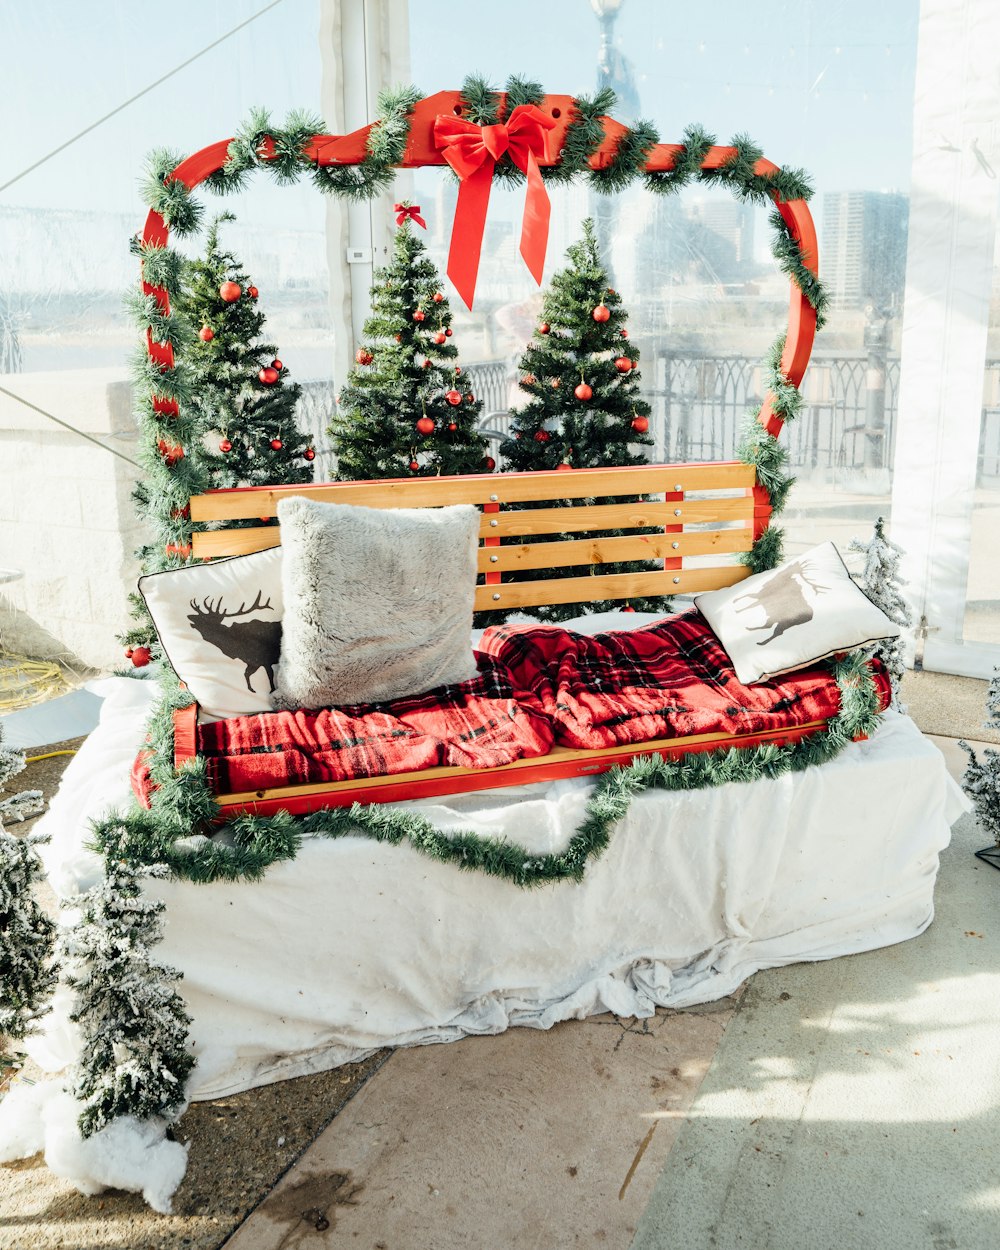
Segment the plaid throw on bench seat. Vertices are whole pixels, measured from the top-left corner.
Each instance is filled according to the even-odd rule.
[[[828,668],[820,665],[751,688],[740,685],[718,640],[695,609],[642,630],[583,636],[552,626],[519,625],[488,628],[479,644],[481,673],[477,679],[388,705],[258,714],[198,726],[198,752],[207,759],[211,789],[219,794],[394,774],[448,764],[486,768],[547,754],[554,743],[590,748],[717,732],[738,736],[831,719],[839,709],[839,692]],[[882,667],[874,665],[883,707],[889,703],[889,684]],[[135,780],[148,801],[148,774]]]
[[[550,626],[514,625],[493,627],[485,631],[480,648],[508,671],[516,689],[529,691],[550,719],[557,743],[571,747],[595,749],[656,739],[724,732],[736,736],[782,729],[832,718],[839,711],[839,691],[827,665],[798,670],[761,685],[743,686],[736,677],[726,652],[696,608],[643,629],[585,636]],[[889,703],[889,683],[881,664],[875,674],[884,709]]]

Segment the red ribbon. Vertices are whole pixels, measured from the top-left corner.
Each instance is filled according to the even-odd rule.
[[[538,166],[538,157],[547,160],[547,132],[558,124],[534,105],[520,105],[512,111],[506,123],[480,126],[452,115],[439,115],[434,122],[434,142],[460,179],[447,273],[466,305],[472,309],[493,174],[496,162],[507,152],[513,164],[527,175],[527,188],[520,246],[521,255],[535,280],[540,286],[546,253],[551,206]]]
[[[393,210],[397,213],[396,222],[397,226],[402,225],[404,221],[408,218],[412,219],[416,224],[426,229],[426,222],[420,214],[420,206],[406,203],[396,203]]]

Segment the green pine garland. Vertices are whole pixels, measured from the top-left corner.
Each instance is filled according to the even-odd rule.
[[[214,838],[191,836],[208,827],[218,808],[208,786],[204,762],[198,759],[175,774],[172,768],[172,708],[185,701],[185,693],[168,685],[149,728],[153,776],[160,786],[148,811],[135,805],[125,814],[114,813],[94,824],[93,848],[140,863],[165,863],[179,877],[198,882],[259,879],[273,862],[294,859],[305,835],[338,838],[358,835],[395,845],[405,843],[429,857],[469,871],[480,871],[524,887],[583,877],[587,864],[608,846],[614,824],[624,816],[634,795],[649,789],[676,790],[771,778],[827,761],[858,735],[870,735],[878,724],[878,694],[864,655],[856,652],[831,665],[841,696],[840,710],[824,732],[785,746],[767,744],[687,754],[671,762],[651,755],[598,777],[582,823],[563,852],[538,856],[519,845],[467,831],[446,836],[418,814],[381,804],[324,809],[297,819],[285,811],[269,818],[243,814]]]
[[[222,835],[191,845],[191,832],[209,827],[218,809],[208,786],[204,762],[197,760],[174,772],[172,710],[191,701],[170,672],[162,674],[163,690],[150,725],[151,772],[158,786],[150,812],[137,808],[95,824],[95,845],[144,863],[166,862],[176,874],[194,880],[258,878],[271,863],[294,856],[303,835],[344,836],[348,831],[395,843],[406,841],[437,858],[498,874],[520,885],[580,877],[590,857],[599,854],[633,794],[647,788],[687,788],[775,774],[826,760],[856,733],[871,728],[874,688],[859,658],[835,666],[843,707],[825,734],[785,747],[734,748],[670,762],[649,758],[604,775],[595,786],[584,823],[561,856],[532,857],[522,849],[467,833],[452,838],[390,808],[332,809],[297,820],[285,813],[269,818],[241,817]],[[592,170],[588,162],[605,138],[601,118],[614,110],[615,94],[607,89],[574,99],[558,165],[541,169],[546,181],[567,182],[581,175],[596,189],[610,194],[640,178],[648,190],[669,195],[695,180],[726,185],[739,198],[752,203],[811,198],[810,182],[799,170],[755,173],[760,151],[745,135],[734,138],[732,156],[716,170],[702,170],[702,161],[716,138],[698,126],[690,126],[671,171],[645,171],[644,162],[659,135],[647,121],[624,129],[605,168]],[[300,110],[278,128],[263,110],[253,111],[230,145],[225,167],[205,181],[210,190],[225,193],[242,189],[251,170],[263,166],[279,183],[291,182],[307,169],[320,189],[350,199],[369,198],[389,186],[405,150],[410,114],[422,95],[412,86],[379,96],[380,119],[372,128],[361,165],[317,167],[304,151],[323,123]],[[173,460],[158,447],[166,429],[169,443],[184,445],[196,431],[185,411],[191,384],[184,366],[185,332],[172,313],[164,315],[152,298],[135,293],[129,306],[142,332],[178,349],[178,363],[167,371],[143,358],[135,367],[146,479],[137,490],[138,499],[165,498],[174,503],[200,490],[198,468],[188,459]],[[147,201],[180,236],[200,226],[203,208],[172,174],[182,158],[165,150],[150,155],[144,184]],[[774,513],[782,507],[792,480],[785,474],[786,452],[756,421],[759,408],[749,416],[736,454],[756,467],[758,480],[769,492]],[[806,296],[822,325],[827,296],[778,211],[771,215],[777,263]],[[142,258],[145,280],[175,296],[183,262],[173,249],[135,242],[132,249]],[[461,88],[466,117],[482,126],[501,121],[501,97],[483,77],[470,76]],[[793,420],[802,401],[798,392],[779,371],[784,338],[777,339],[767,358],[768,385],[778,417]],[[742,559],[755,572],[774,567],[781,559],[782,532],[770,526]],[[540,84],[513,75],[506,84],[506,114],[520,104],[539,104],[545,93]],[[190,539],[190,521],[176,505],[163,538],[180,544]],[[153,407],[153,394],[177,401],[181,413],[166,423]],[[516,183],[525,177],[505,155],[496,165],[497,179]]]

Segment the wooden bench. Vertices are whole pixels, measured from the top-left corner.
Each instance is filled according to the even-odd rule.
[[[303,486],[239,488],[212,492],[190,499],[193,523],[221,523],[274,517],[281,499],[300,494],[315,500],[374,507],[430,507],[469,502],[483,508],[478,567],[483,579],[475,597],[476,610],[514,610],[545,605],[687,594],[732,585],[751,571],[736,560],[766,528],[770,512],[767,494],[756,485],[754,466],[736,461],[337,483]],[[825,727],[822,721],[772,733],[734,737],[720,733],[665,739],[598,750],[556,747],[547,755],[485,770],[451,766],[381,777],[217,795],[223,820],[246,810],[266,814],[281,810],[301,813],[325,806],[416,798],[595,774],[650,753],[670,757],[732,745],[795,741]],[[280,525],[262,525],[195,532],[192,554],[203,559],[252,553],[281,543]],[[195,757],[197,706],[175,712],[175,764]],[[654,570],[625,573],[601,572],[602,565],[635,560],[656,561]],[[569,567],[581,570],[579,575],[511,581],[509,576]],[[614,538],[594,535],[609,529],[646,531]],[[574,534],[570,539],[534,541],[555,534]],[[592,499],[616,499],[620,502],[591,504]]]

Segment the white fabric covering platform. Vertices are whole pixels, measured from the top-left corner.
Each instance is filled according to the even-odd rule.
[[[274,865],[260,883],[196,885],[178,880],[153,883],[168,905],[160,957],[184,971],[181,991],[193,1016],[192,1041],[199,1060],[190,1093],[200,1100],[352,1061],[379,1047],[453,1040],[467,1034],[493,1034],[515,1024],[539,1027],[608,1010],[626,1016],[650,1016],[657,1006],[685,1006],[725,996],[758,969],[868,950],[917,936],[931,921],[938,856],[967,801],[946,773],[943,758],[907,718],[888,712],[878,733],[822,767],[772,780],[674,794],[648,793],[636,798],[603,857],[591,863],[582,884],[565,882],[530,891],[435,862],[406,847],[381,846],[363,838],[309,839],[294,862]],[[128,775],[154,693],[153,684],[112,677],[90,687],[105,698],[100,724],[75,757],[42,824],[52,840],[43,850],[54,887],[66,896],[94,884],[100,860],[85,848],[91,819],[129,799]],[[560,849],[578,826],[591,782],[578,780],[414,803],[440,828],[468,828],[509,837],[537,852]],[[73,1062],[78,1046],[62,998],[30,1052],[49,1071]]]

